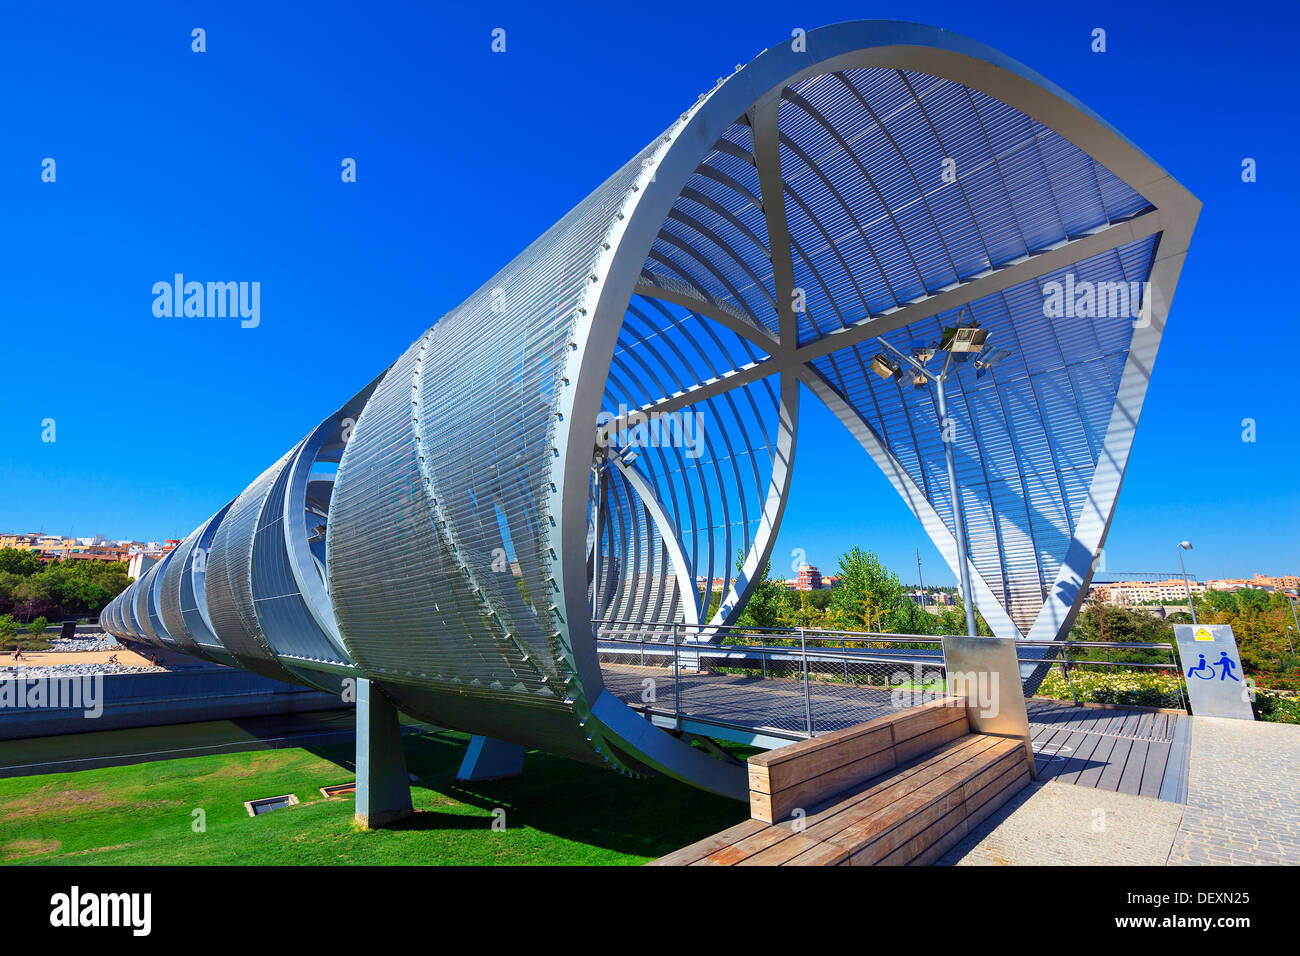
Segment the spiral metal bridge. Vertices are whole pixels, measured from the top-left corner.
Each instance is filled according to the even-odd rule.
[[[596,638],[681,623],[700,644],[717,644],[739,616],[772,552],[794,473],[801,402],[823,402],[881,469],[953,568],[969,577],[969,598],[1000,637],[1059,640],[1077,614],[1108,528],[1172,296],[1201,204],[1109,125],[1035,72],[983,45],[940,29],[887,21],[857,21],[799,33],[720,81],[621,169],[454,310],[106,608],[100,619],[109,633],[332,692],[360,679],[401,710],[445,727],[637,773],[662,772],[718,793],[744,794],[743,770],[640,716],[606,686]],[[951,349],[946,411],[889,356],[925,357],[947,334],[999,345],[997,353]],[[967,540],[961,550],[944,443],[950,441]]]

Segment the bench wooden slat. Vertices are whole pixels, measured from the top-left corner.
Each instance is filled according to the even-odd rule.
[[[969,780],[1007,756],[1006,741],[1002,738],[992,738],[989,746],[958,764],[937,774],[923,786],[866,816],[828,839],[850,850],[854,865],[875,863],[892,853],[935,821],[960,807],[965,799],[965,786]],[[1023,742],[1017,742],[1021,749],[1021,760],[1028,766],[1023,756]]]
[[[741,839],[729,846],[708,854],[706,859],[718,865],[735,865],[752,856],[794,836],[793,832],[770,826],[764,826],[760,830]]]
[[[1031,770],[1023,739],[970,733],[965,698],[945,698],[750,758],[751,819],[655,861],[657,865],[887,865],[935,862],[982,820],[1029,782]],[[1062,729],[1045,735],[1082,743],[1078,730]],[[802,807],[797,819],[784,819]]]
[[[730,828],[653,861],[646,865],[682,866],[691,864],[705,857],[763,829],[766,824],[752,818]]]
[[[782,865],[790,860],[807,852],[817,849],[823,844],[799,834],[793,834],[778,843],[745,859],[736,865],[754,866]]]
[[[759,754],[749,762],[750,789],[762,793],[773,794],[815,778],[838,771],[845,772],[854,765],[887,752],[892,763],[893,734],[891,726],[886,723],[860,734],[856,734],[837,744],[827,744],[824,738],[812,738],[801,743],[822,742],[823,746],[806,750],[801,760],[790,759],[772,762],[758,761]]]
[[[840,799],[825,810],[808,817],[806,833],[819,839],[826,840],[866,816],[886,807],[903,796],[923,786],[936,776],[961,765],[967,759],[991,744],[990,738],[972,735],[949,744],[937,753]]]

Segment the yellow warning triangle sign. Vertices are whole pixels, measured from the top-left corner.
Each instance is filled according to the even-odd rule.
[[[1199,627],[1194,633],[1194,639],[1197,641],[1213,641],[1213,635],[1206,627]]]

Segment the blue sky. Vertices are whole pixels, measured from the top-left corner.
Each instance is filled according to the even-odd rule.
[[[223,4],[37,5],[0,12],[0,96],[5,118],[0,163],[0,309],[8,385],[0,419],[0,528],[155,539],[188,533],[661,130],[716,79],[801,28],[875,15],[931,23],[977,38],[1038,69],[1111,122],[1205,202],[1157,366],[1106,551],[1108,571],[1171,570],[1180,538],[1196,543],[1189,565],[1200,577],[1299,571],[1297,383],[1289,370],[1297,303],[1281,290],[1298,277],[1284,225],[1296,220],[1293,8],[1197,11],[1175,4],[732,3],[631,5],[431,4]],[[928,584],[954,581],[892,489],[827,413],[807,401],[794,492],[773,565],[780,574],[796,547],[825,570],[852,544],[871,548],[910,581],[919,547]],[[236,319],[155,318],[151,286],[179,271],[195,279],[261,281],[261,325],[243,330]],[[341,158],[357,159],[358,182],[340,182]],[[1259,182],[1241,183],[1242,158],[1258,160]],[[1107,29],[1107,53],[1089,51],[1092,28]],[[190,52],[192,28],[207,30],[207,53]],[[507,53],[490,52],[493,28],[506,29]],[[41,183],[42,158],[56,159],[57,182]],[[1244,418],[1255,419],[1257,441],[1242,442]],[[45,418],[55,419],[57,441],[41,441]]]

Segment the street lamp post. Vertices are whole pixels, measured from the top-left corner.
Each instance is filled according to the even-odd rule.
[[[936,399],[941,429],[943,429],[942,440],[953,511],[955,533],[957,538],[959,570],[968,634],[973,637],[977,634],[966,550],[966,533],[963,509],[955,469],[955,463],[952,442],[946,427],[948,420],[944,380],[949,369],[952,353],[948,354],[942,375],[933,378],[936,389]]]
[[[880,337],[879,343],[921,375],[933,385],[952,505],[958,568],[968,633],[972,637],[977,636],[975,612],[967,559],[967,547],[964,515],[955,468],[955,463],[951,437],[947,425],[948,419],[945,388],[945,381],[952,367],[953,350],[948,348],[942,370],[936,375],[911,356],[907,355]]]
[[[1182,557],[1182,550],[1192,550],[1192,545],[1190,541],[1182,541],[1178,546],[1178,556],[1188,602],[1193,625],[1198,624],[1195,613],[1194,603]]]
[[[1297,617],[1295,602],[1288,593],[1287,598],[1292,612],[1296,633],[1300,636],[1300,621]],[[1291,654],[1294,655],[1294,647],[1289,636],[1288,638]]]

